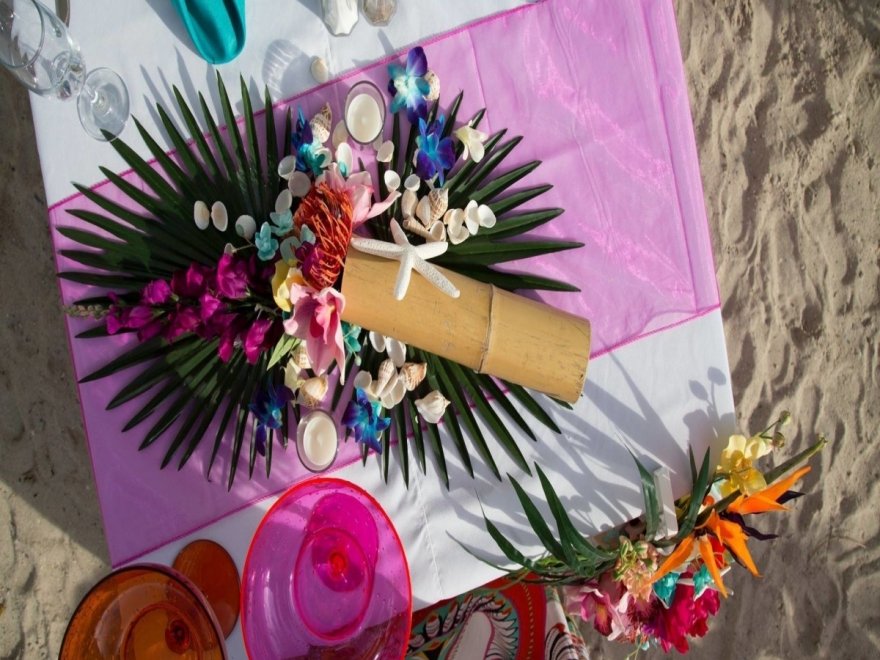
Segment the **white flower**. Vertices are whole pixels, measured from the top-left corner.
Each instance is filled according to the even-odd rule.
[[[481,162],[485,152],[483,143],[488,139],[488,134],[473,128],[467,124],[457,129],[454,134],[463,143],[464,147],[462,155],[462,159],[467,160],[469,155],[474,162]]]

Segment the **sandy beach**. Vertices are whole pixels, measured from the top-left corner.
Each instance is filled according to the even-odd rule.
[[[880,2],[865,0],[751,2],[727,0],[717,3],[680,1],[676,9],[718,275],[739,426],[744,433],[760,430],[783,409],[791,410],[795,423],[781,457],[796,453],[823,432],[831,442],[802,484],[808,495],[793,504],[791,513],[765,516],[762,531],[780,534],[778,540],[752,545],[761,580],[737,570],[729,583],[735,594],[724,604],[707,637],[694,645],[693,658],[868,658],[880,656],[880,472],[876,434],[880,412]],[[46,206],[27,96],[6,74],[0,75],[0,216],[3,230],[0,251],[0,616],[0,658],[55,658],[72,609],[86,591],[109,567],[63,325],[46,222]],[[623,658],[630,649],[603,643],[585,626],[593,657]]]

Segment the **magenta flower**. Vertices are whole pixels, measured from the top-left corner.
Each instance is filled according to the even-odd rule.
[[[335,359],[341,368],[344,363],[344,347],[341,326],[341,314],[344,308],[344,298],[338,291],[329,287],[317,292],[304,287],[295,287],[291,294],[291,302],[293,306],[293,316],[284,322],[284,328],[287,333],[303,340],[306,344],[307,353],[313,369],[319,375],[325,373]]]
[[[260,354],[263,350],[270,330],[274,321],[269,318],[260,318],[252,321],[243,338],[243,349],[248,363],[255,364]]]
[[[218,262],[216,272],[216,288],[220,295],[231,300],[238,300],[243,298],[247,295],[248,283],[248,265],[246,261],[239,258],[232,254],[224,254]]]
[[[579,614],[586,622],[592,621],[595,629],[601,634],[613,640],[620,636],[629,637],[635,634],[635,626],[628,613],[631,597],[619,582],[615,581],[609,571],[602,574],[598,580],[592,580],[578,589],[576,593],[569,596],[568,611]]]
[[[173,293],[167,281],[163,280],[156,280],[146,285],[143,290],[141,296],[141,303],[150,306],[155,306],[167,303]]]
[[[195,308],[186,306],[178,306],[177,309],[168,313],[168,322],[163,332],[163,336],[169,341],[173,341],[182,335],[196,330],[200,325],[201,321],[198,312]]]
[[[196,263],[192,263],[185,271],[178,271],[172,277],[170,287],[173,293],[181,298],[191,298],[196,299],[204,292],[208,285],[208,280],[213,270]]]
[[[643,630],[649,635],[667,652],[673,648],[684,654],[689,650],[688,637],[702,637],[708,630],[708,618],[716,614],[720,606],[719,594],[713,589],[706,589],[699,598],[694,599],[694,590],[692,586],[679,583],[669,608],[661,607],[655,608],[652,616],[643,622]]]

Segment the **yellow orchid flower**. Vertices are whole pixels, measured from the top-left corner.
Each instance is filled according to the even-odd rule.
[[[721,460],[717,470],[728,475],[727,479],[718,485],[723,498],[738,490],[747,495],[751,495],[765,488],[767,484],[762,473],[753,466],[754,461],[770,452],[774,445],[758,435],[750,438],[740,435],[731,435],[727,447],[722,451]]]
[[[301,285],[305,285],[305,281],[300,270],[296,265],[296,261],[288,262],[282,259],[275,263],[275,271],[271,283],[274,301],[279,308],[286,312],[290,312],[292,308],[290,300],[290,291],[292,286],[296,284]]]

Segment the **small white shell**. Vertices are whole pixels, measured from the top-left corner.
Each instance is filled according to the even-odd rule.
[[[296,158],[292,155],[285,156],[279,163],[277,170],[278,174],[282,179],[289,180],[296,170]]]
[[[384,136],[380,133],[374,140],[371,145],[374,150],[378,152],[384,142]]]
[[[290,362],[291,363],[301,370],[310,369],[311,365],[307,350],[305,343],[300,343],[293,351],[291,355]]]
[[[395,375],[395,376],[386,388],[382,391],[380,400],[383,406],[388,409],[392,408],[400,403],[406,394],[406,389],[402,380]]]
[[[446,240],[446,226],[440,221],[434,221],[428,229],[428,236],[427,238],[428,242],[441,242]]]
[[[374,350],[378,352],[384,352],[386,345],[386,341],[385,336],[381,334],[374,331],[370,331],[368,335],[369,340]]]
[[[459,244],[469,237],[470,233],[464,223],[465,219],[465,213],[460,209],[450,209],[444,216],[444,220],[447,230],[447,235],[449,242],[455,245]]]
[[[418,198],[415,192],[407,188],[403,193],[401,200],[401,211],[404,218],[414,216],[418,202]]]
[[[496,216],[490,207],[486,205],[478,205],[477,214],[480,226],[486,228],[494,227],[496,223]]]
[[[385,337],[385,344],[386,352],[396,368],[402,367],[405,362],[406,356],[406,345],[402,342],[396,339],[389,337]]]
[[[420,188],[421,183],[421,179],[415,174],[411,174],[405,179],[404,185],[407,190],[416,191]]]
[[[427,370],[427,364],[423,362],[421,363],[408,363],[403,364],[400,373],[400,378],[404,385],[407,391],[413,391],[425,378]]]
[[[290,209],[292,205],[292,195],[290,189],[283,189],[276,198],[275,205],[275,213],[282,213]]]
[[[477,234],[479,227],[479,222],[478,205],[476,201],[472,200],[469,201],[464,210],[465,219],[465,223],[469,232],[473,235]]]
[[[394,151],[394,146],[393,142],[389,140],[382,143],[377,152],[376,159],[377,161],[387,163],[391,161]]]
[[[254,218],[249,215],[241,215],[236,221],[235,225],[236,233],[241,237],[249,241],[252,239],[256,232],[256,223]]]
[[[370,394],[372,390],[372,377],[370,373],[365,371],[359,371],[353,379],[353,386],[358,389],[361,389]]]
[[[376,389],[377,393],[381,394],[385,389],[392,377],[396,375],[396,370],[392,360],[390,359],[385,359],[380,365],[377,372]]]
[[[415,405],[419,413],[426,422],[436,424],[441,420],[449,403],[438,390],[434,390],[424,397],[415,401]]]
[[[332,144],[334,149],[338,149],[339,145],[347,141],[349,137],[349,134],[344,122],[340,120],[335,127],[332,134]]]
[[[431,224],[432,218],[432,211],[429,196],[425,196],[420,199],[416,208],[416,216],[426,228]]]
[[[310,69],[311,74],[315,81],[319,83],[325,83],[329,78],[329,70],[325,61],[320,57],[314,57],[311,62]]]
[[[224,254],[230,255],[235,253],[235,248],[232,243],[226,243],[224,246]]]
[[[326,395],[328,390],[328,380],[326,375],[323,375],[310,378],[304,381],[299,389],[298,398],[298,402],[309,407],[317,407]]]
[[[387,190],[392,191],[399,189],[401,182],[399,174],[393,170],[388,170],[384,173],[383,177]]]
[[[314,138],[318,143],[323,144],[330,138],[332,122],[332,112],[329,103],[325,103],[317,114],[309,122]]]
[[[425,73],[424,80],[430,85],[430,90],[427,96],[425,97],[427,101],[431,102],[437,100],[440,95],[440,81],[438,76],[434,72],[429,70]]]
[[[288,190],[293,197],[305,197],[308,193],[311,187],[311,181],[308,175],[300,171],[296,171],[290,177],[288,183]]]
[[[305,381],[301,376],[301,371],[291,358],[284,367],[284,385],[293,392],[296,392],[302,385]]]
[[[347,142],[343,142],[336,148],[335,159],[340,166],[345,165],[348,173],[351,173],[353,161],[353,152]]]
[[[217,201],[212,205],[210,214],[213,225],[218,231],[225,232],[228,226],[228,213],[225,205],[223,202]]]
[[[210,212],[206,203],[200,200],[195,202],[193,212],[194,221],[197,227],[201,230],[206,230],[210,223]]]

